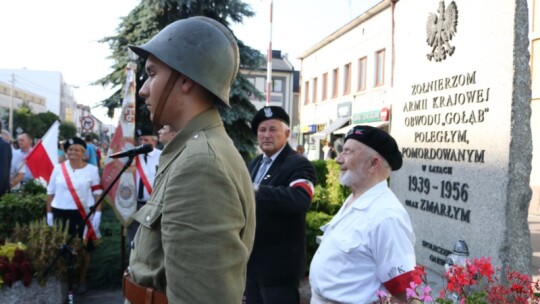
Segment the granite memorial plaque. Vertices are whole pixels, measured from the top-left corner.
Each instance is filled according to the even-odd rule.
[[[530,81],[528,39],[528,13],[526,0],[491,1],[487,0],[461,0],[447,1],[406,0],[397,2],[395,8],[395,67],[391,125],[390,132],[397,140],[404,159],[404,167],[391,176],[391,187],[410,214],[416,236],[417,262],[441,274],[444,270],[443,265],[456,242],[461,239],[467,243],[471,258],[489,256],[495,266],[530,273],[531,249],[527,218],[528,205],[531,197],[529,182],[532,153],[530,122]]]

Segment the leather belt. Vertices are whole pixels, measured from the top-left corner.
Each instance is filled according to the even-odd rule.
[[[153,288],[141,286],[133,281],[129,273],[125,271],[122,282],[123,292],[124,297],[133,304],[168,304],[166,294]]]

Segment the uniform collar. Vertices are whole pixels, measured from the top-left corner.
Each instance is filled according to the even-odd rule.
[[[178,132],[174,138],[165,146],[161,153],[160,164],[158,174],[165,170],[168,166],[182,151],[188,141],[202,131],[206,131],[213,128],[223,126],[222,120],[218,110],[214,107],[196,116],[190,121],[186,123],[186,127]]]

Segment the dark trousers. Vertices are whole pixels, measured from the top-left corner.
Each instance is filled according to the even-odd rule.
[[[257,280],[255,275],[250,275],[248,274],[246,282],[245,299],[245,304],[297,304],[300,302],[299,289],[299,283],[295,284],[271,286],[262,286]]]
[[[68,210],[62,209],[52,208],[53,217],[55,222],[61,225],[62,229],[65,229],[66,224],[68,224],[68,234],[71,236],[77,234],[79,238],[83,239],[84,227],[83,219],[78,210]],[[90,253],[95,249],[95,245],[91,239],[87,241],[85,247],[86,251]]]

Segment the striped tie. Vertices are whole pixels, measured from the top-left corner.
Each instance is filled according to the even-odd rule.
[[[254,181],[255,181],[256,184],[259,184],[261,181],[268,168],[268,167],[272,160],[271,159],[271,158],[264,156],[261,164]]]

